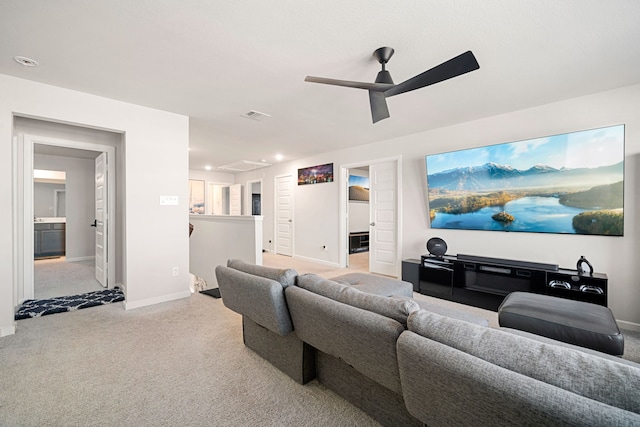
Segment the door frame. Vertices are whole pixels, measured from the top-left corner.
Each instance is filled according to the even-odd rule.
[[[348,267],[349,252],[348,247],[348,173],[349,169],[358,168],[386,162],[395,162],[396,166],[396,174],[397,190],[395,211],[397,224],[396,231],[396,277],[401,277],[402,255],[401,251],[402,245],[402,155],[389,157],[354,163],[340,165],[340,176],[342,184],[339,187],[339,201],[340,205],[339,216],[339,225],[338,229],[339,235],[339,258],[341,267]]]
[[[274,195],[274,199],[273,211],[274,215],[273,224],[273,253],[278,255],[278,181],[279,178],[289,177],[291,184],[291,206],[290,210],[291,216],[291,257],[293,257],[295,253],[295,196],[294,194],[295,190],[294,184],[295,182],[293,173],[287,173],[274,176]]]
[[[17,157],[15,160],[14,179],[23,184],[17,188],[19,202],[17,207],[18,215],[22,221],[21,232],[17,232],[17,238],[14,242],[14,252],[17,256],[18,275],[16,286],[16,303],[21,304],[25,300],[34,298],[34,252],[33,191],[34,145],[37,144],[107,153],[107,160],[108,198],[109,210],[106,218],[109,224],[107,261],[108,265],[107,278],[109,287],[115,286],[115,268],[113,264],[116,260],[115,223],[115,147],[106,145],[41,136],[30,134],[24,134],[22,140],[22,147],[18,147],[22,154],[21,168]],[[22,170],[22,180],[17,179],[18,170]]]
[[[262,203],[262,196],[264,192],[263,178],[251,180],[246,181],[245,202],[246,200],[245,206],[245,210],[244,215],[252,216],[252,184],[256,183],[260,183],[261,197],[261,213],[263,208]]]

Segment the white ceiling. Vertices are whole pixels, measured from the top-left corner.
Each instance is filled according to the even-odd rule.
[[[190,116],[190,168],[215,167],[242,160],[275,162],[275,153],[284,154],[283,161],[414,133],[623,86],[640,83],[640,0],[484,0],[436,1],[341,0],[307,1],[279,0],[118,0],[98,1],[76,0],[1,0],[0,5],[0,73],[6,74]],[[388,99],[391,117],[372,125],[367,91],[303,82],[306,75],[373,82],[380,67],[371,54],[379,46],[392,46],[396,51],[387,68],[398,83],[468,50],[473,50],[481,69],[447,81]],[[25,68],[12,60],[17,54],[37,60],[39,67]],[[259,122],[240,116],[252,109],[272,116]]]

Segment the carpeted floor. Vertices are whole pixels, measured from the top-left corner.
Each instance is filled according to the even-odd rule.
[[[0,338],[0,426],[316,426],[379,426],[374,420],[314,380],[306,385],[298,384],[243,345],[241,317],[224,306],[223,301],[196,292],[188,298],[126,311],[121,302],[52,316],[17,321],[17,334]]]
[[[36,260],[34,263],[34,299],[44,299],[68,295],[75,295],[104,289],[95,278],[95,260],[69,261],[64,257],[55,259]]]

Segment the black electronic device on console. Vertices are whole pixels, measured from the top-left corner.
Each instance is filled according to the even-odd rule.
[[[447,248],[447,244],[443,239],[436,237],[429,239],[426,244],[427,249],[430,254],[437,257],[441,257],[446,254]]]

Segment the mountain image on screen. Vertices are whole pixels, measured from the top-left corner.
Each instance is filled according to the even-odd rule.
[[[426,156],[428,197],[431,228],[515,231],[572,234],[623,235],[624,175],[624,125],[611,127],[453,152]],[[478,159],[487,160],[478,165]]]

